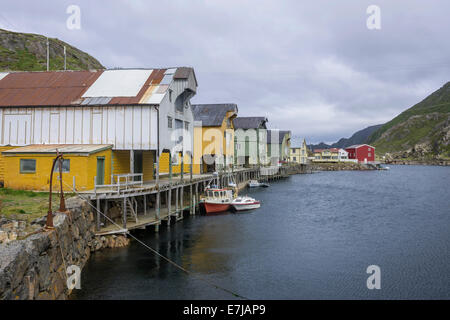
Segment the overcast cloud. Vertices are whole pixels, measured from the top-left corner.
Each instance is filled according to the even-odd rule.
[[[59,38],[91,54],[107,67],[146,67],[193,66],[200,84],[194,103],[238,103],[240,116],[268,116],[270,128],[290,129],[295,137],[306,137],[308,142],[335,141],[367,126],[383,123],[419,101],[450,80],[449,1],[402,1],[360,0],[322,1],[214,0],[128,1],[3,1],[0,10],[0,27],[16,31],[37,33]],[[81,7],[81,30],[68,30],[66,9],[71,3]],[[366,9],[371,3],[381,7],[381,30],[368,30]]]

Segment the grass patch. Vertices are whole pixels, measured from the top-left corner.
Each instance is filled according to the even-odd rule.
[[[22,220],[30,222],[35,219],[46,215],[48,210],[48,204],[49,192],[38,192],[19,190],[15,190],[7,188],[0,188],[0,215],[9,219]],[[59,195],[54,192],[52,199],[52,210],[56,212],[59,208]],[[74,195],[70,193],[65,193],[65,197],[66,199]]]

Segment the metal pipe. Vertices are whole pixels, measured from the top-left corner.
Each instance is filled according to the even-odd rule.
[[[62,157],[62,153],[61,155],[57,149],[57,155],[55,159],[53,161],[51,170],[50,175],[49,197],[49,206],[47,216],[45,229],[53,229],[54,227],[53,222],[52,201],[52,190],[53,174],[56,162],[57,161],[62,161],[60,160]],[[61,188],[60,193],[62,198],[62,202],[60,202],[60,210],[61,208],[61,204],[64,204],[63,192],[62,187],[62,164],[60,163],[60,173],[61,185],[60,183]]]

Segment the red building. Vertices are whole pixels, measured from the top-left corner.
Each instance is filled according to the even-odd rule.
[[[361,163],[375,162],[375,148],[372,146],[366,144],[362,144],[360,145],[353,145],[346,148],[345,149],[348,153],[348,158],[351,159],[356,159]]]

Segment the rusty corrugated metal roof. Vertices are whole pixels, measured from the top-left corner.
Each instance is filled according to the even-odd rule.
[[[12,72],[0,80],[0,106],[56,106],[78,104],[77,101],[92,83],[101,75],[102,71],[77,71],[55,72]]]
[[[0,107],[66,106],[73,105],[87,106],[94,105],[125,105],[148,104],[159,104],[166,93],[169,85],[173,79],[183,79],[189,76],[189,72],[193,72],[193,68],[173,68],[169,69],[141,69],[82,71],[21,72],[13,72],[0,76]],[[117,74],[122,74],[131,79],[126,91],[119,82],[124,80]]]

